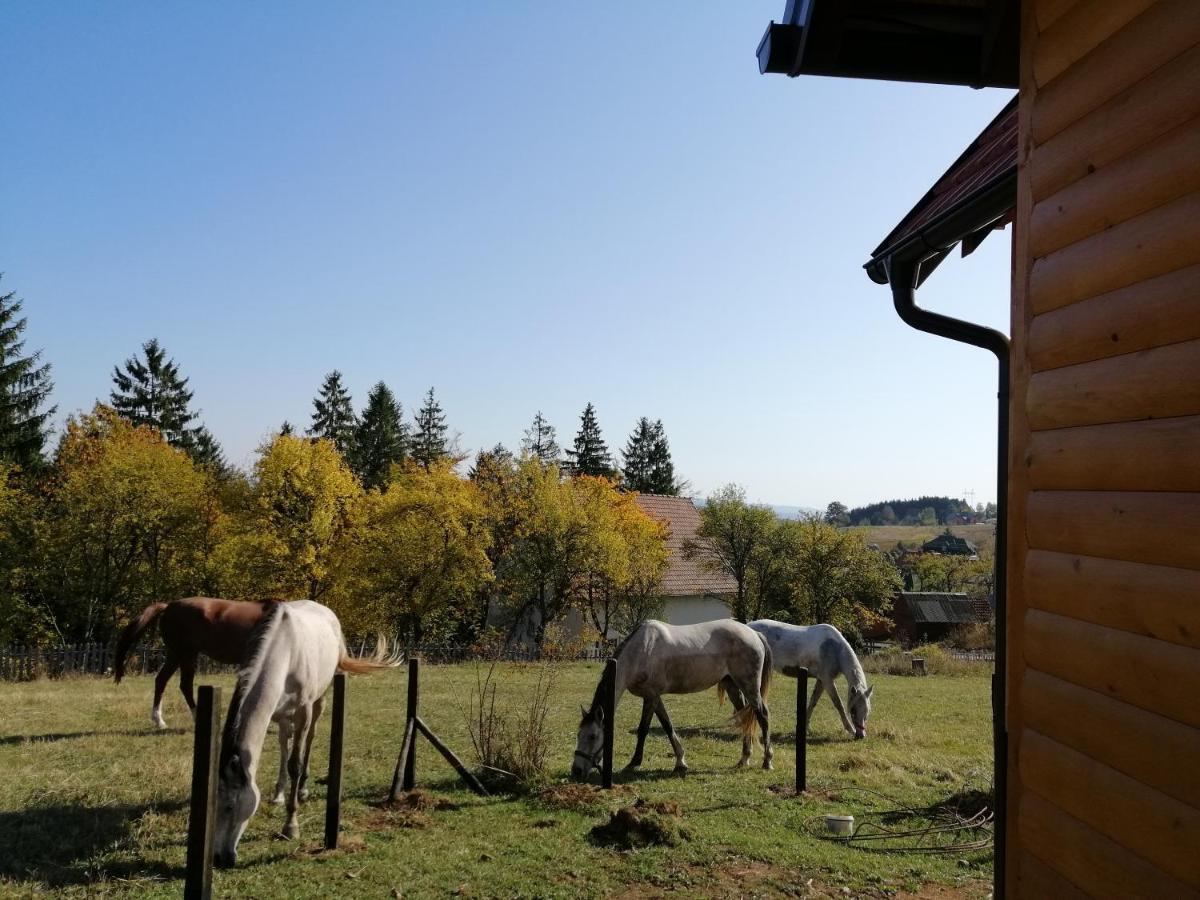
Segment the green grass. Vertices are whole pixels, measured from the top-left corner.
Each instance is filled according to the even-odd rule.
[[[806,819],[827,812],[861,813],[880,804],[849,786],[871,788],[912,806],[931,804],[969,786],[985,785],[991,768],[987,676],[909,678],[878,675],[869,741],[853,742],[845,736],[828,701],[823,700],[814,719],[809,755],[809,797],[791,797],[795,681],[777,676],[772,695],[776,770],[742,770],[731,770],[741,748],[712,692],[667,699],[693,771],[683,780],[671,776],[672,755],[659,729],[651,731],[644,768],[593,810],[557,809],[530,797],[479,799],[465,790],[429,744],[418,744],[417,784],[458,806],[428,812],[425,827],[402,827],[398,818],[372,806],[387,790],[398,748],[403,714],[403,672],[349,682],[343,852],[319,853],[324,807],[321,785],[302,812],[302,839],[295,844],[274,839],[283,811],[266,806],[250,821],[237,869],[214,875],[217,895],[309,897],[352,896],[656,896],[674,890],[693,896],[809,896],[813,890],[878,897],[935,883],[952,889],[936,896],[985,896],[990,878],[990,852],[948,857],[870,854],[815,838],[802,830]],[[152,732],[148,720],[151,680],[142,676],[118,685],[90,678],[0,686],[0,896],[26,896],[44,890],[65,895],[179,896],[184,859],[191,742],[190,731]],[[589,843],[587,833],[613,809],[637,799],[677,802],[686,839],[678,846],[619,852]],[[422,668],[422,718],[465,759],[474,760],[465,724],[475,669],[468,665]],[[598,664],[561,666],[552,716],[552,781],[564,780],[571,758],[579,706],[589,700],[601,670]],[[627,696],[618,711],[616,760],[622,766],[631,752],[639,702]],[[534,681],[530,666],[504,666],[499,692],[518,703]],[[322,721],[314,753],[313,777],[324,774],[328,720]],[[258,782],[270,787],[278,757],[270,736]],[[165,713],[173,727],[189,722],[174,685]]]
[[[868,543],[875,543],[883,550],[893,550],[901,540],[909,548],[917,547],[944,532],[948,526],[896,526],[868,526],[863,529]],[[982,555],[994,554],[995,546],[995,525],[978,524],[949,526],[949,530],[956,536],[965,538],[975,544]]]

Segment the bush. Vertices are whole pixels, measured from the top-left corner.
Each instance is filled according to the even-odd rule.
[[[948,636],[945,643],[958,650],[966,651],[987,650],[991,651],[995,649],[995,625],[994,620],[982,622],[966,624],[955,627]]]
[[[942,646],[935,644],[926,644],[914,648],[910,651],[903,651],[894,646],[860,658],[865,672],[873,674],[904,675],[915,675],[911,661],[915,657],[924,658],[926,674],[934,675],[958,676],[989,673],[992,668],[992,662],[956,658]]]
[[[497,676],[501,664],[494,659],[490,663],[475,663],[476,691],[471,698],[468,727],[474,749],[481,765],[492,775],[510,781],[513,789],[527,790],[544,782],[551,742],[547,721],[557,670],[552,664],[537,665],[538,677],[532,690],[522,704],[497,705]]]

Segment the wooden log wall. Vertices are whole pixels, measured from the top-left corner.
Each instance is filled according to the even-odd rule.
[[[1014,270],[1009,642],[1010,809],[1008,883],[1014,897],[1200,897],[1200,536],[1200,4],[1194,0],[1024,0],[1023,9],[1018,206],[1014,242]]]

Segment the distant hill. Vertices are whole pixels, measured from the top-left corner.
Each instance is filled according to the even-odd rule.
[[[770,508],[781,518],[786,519],[798,519],[802,517],[819,513],[820,511],[816,509],[802,506],[769,504]]]

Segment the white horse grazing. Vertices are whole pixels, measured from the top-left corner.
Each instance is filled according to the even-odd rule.
[[[799,626],[768,619],[750,622],[749,627],[765,637],[771,648],[774,666],[783,673],[795,677],[800,668],[806,668],[817,679],[807,709],[807,721],[811,721],[813,710],[823,691],[827,691],[841,718],[846,731],[858,739],[866,739],[866,725],[870,712],[873,687],[868,686],[864,672],[853,649],[838,629],[828,624]],[[839,673],[845,677],[849,691],[849,718],[833,681]]]
[[[750,758],[756,722],[761,729],[764,748],[763,769],[770,769],[772,756],[767,701],[771,672],[771,652],[766,640],[742,624],[728,619],[678,627],[654,620],[646,620],[630,634],[616,651],[615,707],[626,690],[644,700],[635,751],[626,771],[641,765],[645,741],[652,717],[657,716],[676,755],[675,771],[683,775],[687,770],[683,747],[675,733],[660,695],[694,693],[716,686],[730,694],[737,708],[735,716],[743,735],[743,751],[738,767],[745,766]],[[603,678],[593,698],[591,709],[583,709],[571,777],[584,781],[593,768],[599,768],[604,746]]]
[[[250,639],[245,664],[241,669],[227,715],[221,747],[214,849],[214,863],[225,868],[236,864],[238,844],[248,822],[258,808],[260,795],[255,779],[263,744],[271,721],[278,723],[281,753],[281,767],[275,790],[275,803],[283,799],[287,775],[291,782],[286,798],[287,819],[281,835],[289,840],[299,837],[298,804],[307,797],[306,780],[315,723],[321,712],[326,692],[337,670],[365,674],[398,665],[398,660],[388,656],[386,642],[381,639],[373,657],[359,660],[348,655],[339,621],[333,612],[321,604],[305,600],[270,603]]]

